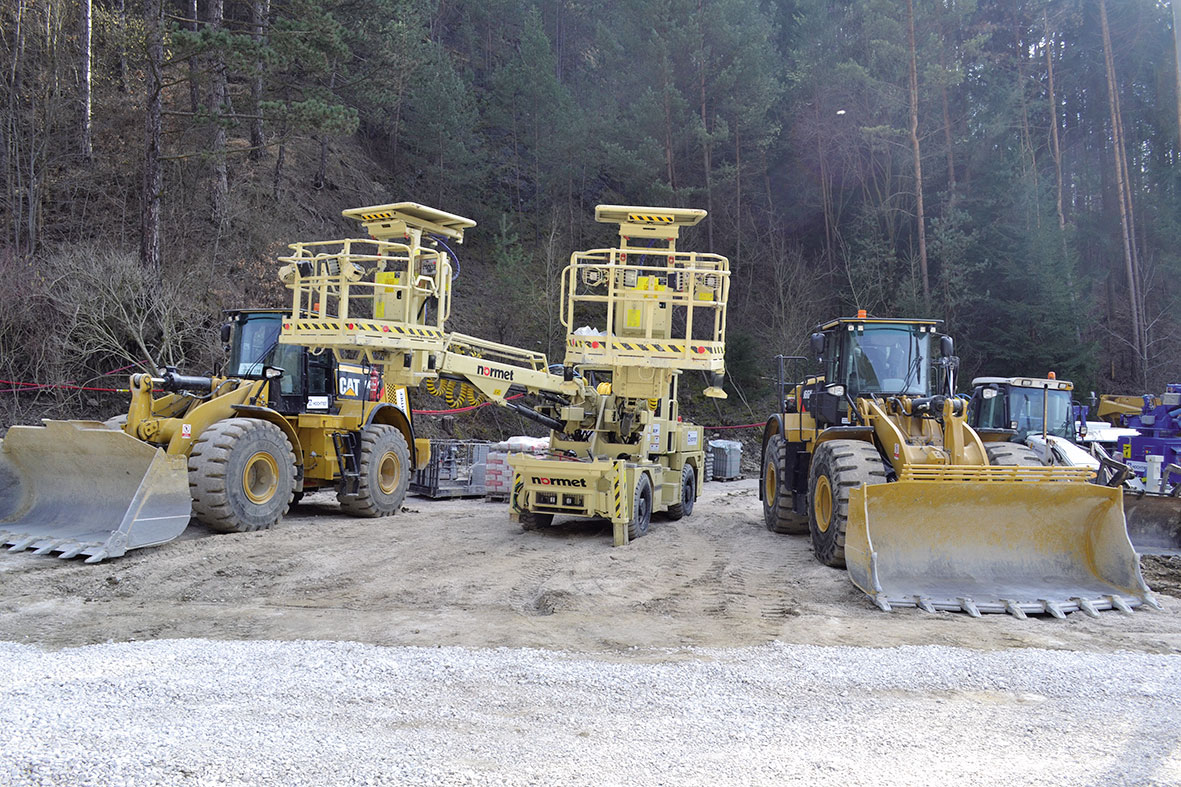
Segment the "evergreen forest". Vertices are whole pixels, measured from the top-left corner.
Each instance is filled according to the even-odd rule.
[[[683,235],[682,248],[728,255],[732,272],[726,411],[712,414],[734,424],[764,416],[773,395],[773,356],[802,354],[814,324],[863,309],[876,316],[940,318],[956,338],[962,376],[1055,373],[1085,392],[1147,393],[1181,380],[1181,97],[1176,0],[1127,0],[6,0],[0,7],[0,264],[6,296],[0,315],[0,422],[118,408],[123,399],[73,389],[112,386],[133,365],[175,364],[199,374],[218,364],[220,309],[284,304],[274,260],[290,242],[355,235],[341,209],[409,199],[477,220],[460,252],[453,329],[562,357],[557,277],[573,250],[614,245],[614,228],[593,221],[597,203],[705,208],[709,219]]]

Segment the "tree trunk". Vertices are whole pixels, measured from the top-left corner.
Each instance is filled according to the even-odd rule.
[[[318,190],[324,187],[326,179],[327,155],[328,151],[327,134],[321,134],[319,140],[319,157],[317,170],[314,179],[313,184],[314,188]],[[336,67],[334,63],[330,78],[329,90],[330,94],[335,88]]]
[[[119,37],[119,67],[118,65],[120,91],[124,93],[130,92],[128,59],[127,55],[126,40],[128,27],[125,0],[117,0],[116,7],[118,17]]]
[[[1177,0],[1171,0],[1171,6],[1173,18],[1173,25],[1175,57],[1175,92],[1178,127],[1179,156],[1181,156],[1181,2]],[[1173,166],[1178,166],[1176,159]]]
[[[917,62],[913,5],[913,0],[907,0],[908,30],[908,37],[910,60],[909,64],[910,100],[910,137],[913,155],[920,272],[923,290],[924,303],[929,309],[930,303],[930,292],[925,234],[925,221],[923,195],[920,142],[918,135],[918,97]]]
[[[215,50],[211,55],[210,64],[211,68],[209,102],[212,127],[210,142],[213,163],[212,182],[212,210],[214,223],[220,228],[227,219],[228,179],[226,159],[226,147],[227,135],[223,120],[223,115],[227,97],[227,87],[226,66],[224,53]],[[224,16],[224,0],[208,0],[208,23],[210,31],[215,35],[222,31]]]
[[[255,60],[253,77],[251,83],[251,108],[253,117],[250,136],[251,148],[249,156],[251,160],[258,161],[265,157],[265,145],[262,114],[263,76],[263,62],[261,54]],[[264,38],[264,31],[269,8],[269,0],[251,0],[252,22],[252,39],[256,46],[261,48]]]
[[[1116,99],[1117,89],[1105,0],[1099,0],[1101,23],[1114,151],[1115,169],[1125,266],[1129,289],[1129,299],[1133,336],[1133,346],[1135,353],[1134,373],[1137,378],[1142,378],[1144,367],[1144,353],[1142,320],[1137,273],[1131,245],[1131,232],[1125,196],[1126,192],[1126,174],[1123,168],[1124,162],[1120,152],[1122,143]]]
[[[79,39],[80,60],[79,101],[81,108],[80,141],[79,152],[83,161],[90,161],[93,157],[92,130],[91,124],[92,112],[92,5],[91,0],[80,0],[79,5],[80,12]]]
[[[141,239],[140,256],[142,267],[153,273],[158,272],[161,265],[161,254],[159,229],[162,176],[160,159],[161,145],[161,117],[163,46],[161,0],[144,0],[145,36],[147,59],[147,88],[145,122],[145,153],[143,187],[141,198]]]
[[[1048,23],[1048,15],[1044,14],[1046,64],[1047,68],[1049,105],[1051,113],[1051,147],[1053,159],[1055,164],[1056,186],[1056,207],[1060,231],[1062,235],[1063,251],[1065,256],[1066,250],[1066,225],[1064,213],[1063,178],[1058,122],[1057,102],[1055,90],[1053,63],[1054,38],[1050,34]]]
[[[700,105],[703,139],[703,160],[707,216],[706,222],[707,232],[707,249],[711,254],[714,250],[713,231],[712,180],[712,143],[707,113],[706,88],[706,72],[707,64],[705,31],[702,27],[701,31],[699,57],[699,83]],[[699,27],[704,25],[704,0],[698,0],[698,21]]]
[[[200,96],[200,87],[199,72],[200,66],[198,57],[194,55],[188,58],[189,87],[191,111],[195,116],[200,110],[201,103]],[[198,0],[188,0],[188,25],[191,32],[196,33],[199,28],[199,17]]]
[[[1021,39],[1021,29],[1016,15],[1014,15],[1014,49],[1017,66],[1017,91],[1021,110],[1022,128],[1022,146],[1023,150],[1022,163],[1023,169],[1026,164],[1026,156],[1028,156],[1029,172],[1033,181],[1033,203],[1035,224],[1040,230],[1040,188],[1036,152],[1030,131],[1028,107],[1026,93],[1026,80],[1024,71],[1025,47]]]
[[[665,132],[665,153],[669,188],[675,193],[676,187],[673,153],[673,142],[670,93],[670,87],[667,72],[668,62],[663,63],[665,67],[663,96],[664,100]]]

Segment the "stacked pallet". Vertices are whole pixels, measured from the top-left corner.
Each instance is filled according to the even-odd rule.
[[[536,438],[525,436],[514,436],[505,441],[493,444],[487,458],[485,473],[485,499],[489,501],[506,501],[511,491],[512,469],[508,462],[508,454],[521,452],[536,454],[545,454],[549,450],[549,438]]]

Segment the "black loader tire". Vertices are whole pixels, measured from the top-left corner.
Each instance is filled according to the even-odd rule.
[[[282,430],[274,424],[254,418],[230,418],[213,424],[198,436],[191,448],[188,465],[189,481],[194,517],[214,529],[225,532],[247,532],[270,528],[286,514],[294,494],[295,459],[291,444]]]
[[[551,525],[555,515],[551,513],[541,513],[523,510],[519,514],[519,522],[523,531],[533,531]]]
[[[1026,446],[1015,443],[1006,442],[1004,443],[985,443],[985,449],[990,465],[997,466],[1023,466],[1038,467],[1043,466],[1035,451]]]
[[[670,519],[675,521],[692,514],[696,499],[696,474],[692,465],[686,464],[682,467],[681,478],[680,502],[669,506],[666,513]]]
[[[786,465],[787,443],[781,435],[776,434],[769,438],[765,451],[761,476],[764,522],[767,529],[775,533],[788,534],[807,534],[809,530],[808,516],[795,513],[792,507],[793,496],[790,481],[785,471]]]
[[[628,527],[628,534],[629,540],[634,540],[646,534],[649,530],[651,520],[653,492],[651,483],[647,475],[641,473],[637,480],[633,496],[632,515]]]
[[[825,565],[838,568],[845,568],[845,540],[851,490],[862,485],[885,483],[887,479],[885,467],[877,450],[871,443],[856,440],[835,440],[819,444],[813,456],[809,477],[809,526],[814,553],[818,561]]]
[[[360,431],[360,449],[358,461],[359,481],[357,494],[345,494],[338,492],[337,498],[344,512],[350,515],[365,518],[375,518],[399,513],[407,492],[411,467],[409,450],[405,437],[396,427],[385,424],[369,424]]]

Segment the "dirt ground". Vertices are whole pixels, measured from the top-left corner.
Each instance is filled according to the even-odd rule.
[[[1063,620],[995,615],[976,620],[960,613],[880,612],[839,571],[819,565],[811,556],[807,537],[774,535],[763,528],[755,480],[707,484],[693,516],[676,522],[656,518],[649,535],[624,548],[613,548],[608,524],[571,521],[529,534],[507,520],[507,506],[477,500],[433,500],[411,497],[401,515],[379,521],[343,517],[330,494],[311,496],[274,530],[245,534],[217,534],[194,523],[178,541],[96,565],[22,553],[0,555],[0,639],[52,647],[159,638],[351,640],[382,645],[436,645],[532,647],[607,654],[635,649],[748,646],[773,641],[825,645],[885,646],[939,644],[986,650],[1028,647],[1093,651],[1181,652],[1181,559],[1145,559],[1145,575],[1165,609],[1102,613],[1097,620],[1076,613]]]

